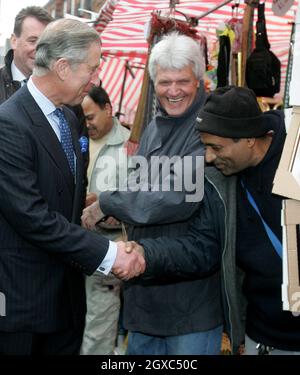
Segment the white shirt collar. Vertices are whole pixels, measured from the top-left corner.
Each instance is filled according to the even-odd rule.
[[[55,111],[56,107],[34,84],[31,77],[30,78],[27,84],[27,87],[29,91],[40,108],[46,117]]]
[[[13,80],[16,81],[22,82],[25,78],[26,79],[25,75],[18,69],[14,62],[14,59],[11,64],[11,71]]]

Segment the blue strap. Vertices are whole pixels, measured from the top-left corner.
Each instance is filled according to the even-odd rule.
[[[241,184],[245,191],[249,202],[259,216],[264,226],[266,232],[274,248],[278,255],[282,258],[282,244],[274,233],[262,217],[260,212],[253,197],[252,196],[245,186],[242,180],[241,179]]]

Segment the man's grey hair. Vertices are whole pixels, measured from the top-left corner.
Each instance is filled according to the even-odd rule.
[[[44,75],[50,70],[51,70],[54,63],[61,58],[67,59],[73,67],[86,61],[90,45],[95,42],[101,43],[99,34],[96,30],[81,21],[70,19],[59,19],[49,24],[42,33],[37,43],[35,59],[35,66],[33,72],[35,75],[40,76]]]
[[[149,73],[152,80],[155,81],[158,66],[163,69],[178,70],[183,68],[191,64],[194,73],[197,79],[199,80],[203,79],[205,66],[204,65],[204,59],[201,50],[200,44],[190,37],[184,35],[177,32],[173,32],[166,35],[152,48],[149,61]]]

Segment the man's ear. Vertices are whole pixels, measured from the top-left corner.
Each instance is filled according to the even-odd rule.
[[[11,47],[14,51],[16,49],[17,39],[16,35],[13,33],[12,32],[10,40]]]
[[[248,148],[253,148],[254,144],[255,146],[256,138],[247,138],[247,142]]]
[[[105,110],[108,117],[112,116],[112,106],[108,103],[106,103],[105,106]]]
[[[54,65],[54,70],[56,71],[57,75],[60,79],[60,80],[64,81],[68,78],[70,70],[70,66],[69,63],[66,58],[61,58],[55,62]]]

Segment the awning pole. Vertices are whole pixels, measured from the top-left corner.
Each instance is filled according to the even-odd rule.
[[[196,17],[197,20],[198,18],[198,20],[203,18],[216,10],[233,1],[231,0],[226,0],[224,1],[218,5],[217,5],[209,10],[202,14],[198,17]]]

